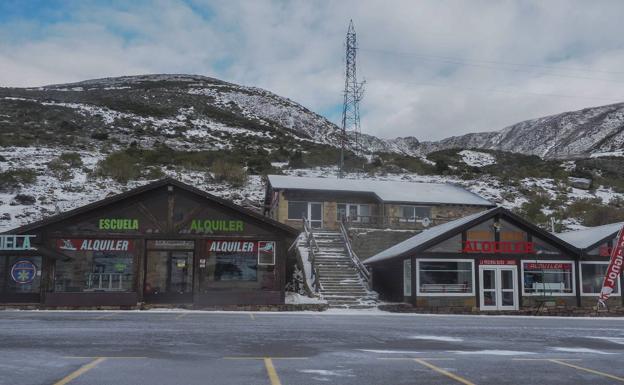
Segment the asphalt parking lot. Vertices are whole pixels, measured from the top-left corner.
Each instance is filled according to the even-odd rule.
[[[515,384],[624,384],[624,319],[586,319],[526,317],[406,315],[378,312],[290,313],[150,312],[78,312],[0,311],[0,384],[92,385],[109,384],[121,385],[234,384],[306,385],[315,384]]]

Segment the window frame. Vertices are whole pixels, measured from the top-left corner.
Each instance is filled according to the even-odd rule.
[[[357,223],[362,222],[361,217],[361,207],[366,205],[369,209],[369,213],[373,212],[371,209],[371,204],[363,203],[354,203],[338,202],[336,205],[336,220],[339,221],[341,220],[340,213],[338,206],[343,205],[345,206],[345,215],[349,222],[353,222]],[[349,213],[350,207],[356,207],[356,219],[349,219]],[[370,213],[367,217],[371,217]]]
[[[599,295],[601,293],[590,293],[584,292],[583,287],[583,272],[582,265],[597,265],[602,264],[608,266],[611,261],[579,261],[579,279],[580,295],[587,297],[591,296],[594,297]],[[615,297],[621,297],[621,281],[618,276],[617,285],[617,293],[611,293],[610,296]]]
[[[403,297],[407,296],[411,297],[412,295],[412,289],[411,285],[412,281],[412,269],[411,258],[408,258],[403,260]],[[409,277],[407,273],[407,272],[409,271]]]
[[[468,297],[475,296],[475,291],[476,287],[475,282],[475,259],[453,259],[431,258],[416,258],[416,294],[418,298],[419,296],[426,297]],[[471,264],[472,274],[471,291],[464,293],[434,293],[424,292],[424,293],[420,291],[420,262],[468,262]]]
[[[302,203],[306,205],[306,210],[305,208],[306,214],[306,218],[309,216],[310,208],[309,202],[307,201],[288,201],[287,206],[287,220],[297,220],[301,221],[303,219],[301,218],[291,218],[290,215],[290,206],[288,206],[292,203]]]
[[[414,205],[399,205],[399,221],[401,222],[414,223],[418,221],[418,219],[416,219],[416,209],[419,208],[424,208],[428,210],[430,215],[425,218],[427,218],[431,219],[432,215],[431,214],[432,210],[432,206]],[[410,218],[406,217],[403,216],[403,210],[404,208],[408,208],[412,209],[414,215]],[[419,219],[421,220],[425,217],[421,218]]]
[[[537,296],[541,297],[548,296],[552,297],[565,296],[576,296],[576,264],[574,260],[545,260],[525,259],[520,260],[521,266],[521,282],[522,290],[521,292],[522,296]],[[572,292],[568,293],[558,292],[545,292],[529,293],[525,291],[524,276],[525,272],[524,263],[565,263],[571,265],[571,274],[572,280],[571,282]]]

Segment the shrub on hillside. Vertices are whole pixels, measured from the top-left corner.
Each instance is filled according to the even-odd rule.
[[[6,191],[15,188],[26,185],[32,184],[36,181],[37,175],[35,171],[30,169],[15,169],[11,170],[0,172],[0,190]]]
[[[95,175],[99,177],[109,177],[121,183],[126,183],[130,180],[138,178],[141,174],[140,168],[136,163],[135,159],[125,152],[117,152],[111,154],[99,162],[95,171]]]
[[[214,179],[219,182],[226,182],[236,187],[240,187],[245,185],[247,181],[247,173],[245,169],[238,164],[226,161],[222,159],[216,159],[213,163],[210,169]]]
[[[47,166],[51,173],[58,179],[64,181],[71,179],[73,175],[73,170],[77,168],[81,168],[83,164],[82,160],[79,154],[74,152],[68,152],[62,154],[58,157],[49,162]]]

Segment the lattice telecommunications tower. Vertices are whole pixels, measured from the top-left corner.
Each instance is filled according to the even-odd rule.
[[[344,95],[342,118],[341,147],[339,177],[342,178],[344,173],[344,156],[348,140],[348,132],[353,132],[355,139],[355,146],[356,152],[360,150],[360,136],[361,132],[360,123],[359,103],[363,95],[363,88],[364,82],[358,83],[356,73],[356,59],[357,45],[355,29],[352,20],[350,20],[346,38],[346,63]]]

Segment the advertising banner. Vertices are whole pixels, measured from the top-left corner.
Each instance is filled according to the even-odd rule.
[[[624,259],[623,253],[624,245],[624,228],[621,228],[618,234],[616,243],[612,249],[610,262],[606,272],[602,287],[598,301],[601,306],[606,306],[605,300],[606,301],[614,290],[617,284],[617,280],[621,272]]]

